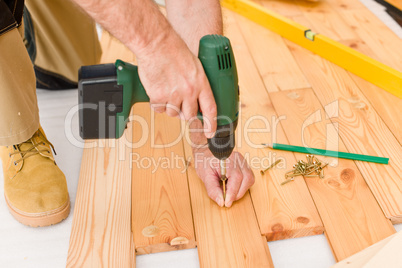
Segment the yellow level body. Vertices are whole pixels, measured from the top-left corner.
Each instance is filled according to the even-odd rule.
[[[314,34],[310,29],[287,18],[271,11],[259,5],[247,0],[222,0],[221,5],[251,20],[293,42],[336,64],[345,69],[378,86],[396,96],[402,99],[402,73],[355,50],[320,34]]]

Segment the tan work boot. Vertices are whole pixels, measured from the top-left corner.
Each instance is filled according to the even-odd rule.
[[[16,145],[4,147],[0,147],[0,156],[2,160],[4,176],[4,188],[6,203],[11,213],[17,220],[23,224],[34,227],[47,226],[57,223],[68,217],[70,210],[70,202],[67,187],[66,178],[55,162],[51,150],[52,145],[47,139],[41,127],[28,141]]]

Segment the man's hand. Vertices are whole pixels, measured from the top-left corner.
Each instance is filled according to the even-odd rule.
[[[103,0],[74,0],[78,5],[113,35],[126,45],[130,50],[136,54],[138,61],[140,78],[146,90],[152,104],[161,104],[172,108],[165,108],[157,106],[157,111],[161,112],[165,111],[170,115],[178,115],[174,107],[182,111],[187,120],[196,115],[199,106],[207,123],[204,127],[205,134],[208,138],[213,136],[216,129],[216,104],[209,84],[201,64],[196,56],[198,51],[198,43],[203,34],[220,33],[222,27],[221,22],[219,0],[191,1],[169,1],[169,13],[174,17],[172,20],[178,31],[176,31],[160,11],[156,4],[151,0],[121,0],[117,1]],[[179,34],[186,36],[181,38]]]
[[[199,59],[193,55],[182,39],[177,34],[173,33],[162,40],[159,45],[152,44],[151,50],[147,49],[141,50],[137,57],[138,63],[139,76],[150,99],[151,106],[157,112],[161,113],[166,112],[170,116],[179,116],[180,110],[187,121],[196,116],[198,111],[198,105],[204,116],[204,132],[207,138],[212,138],[216,130],[216,125],[217,107],[209,83]]]
[[[241,154],[237,152],[233,152],[230,157],[226,161],[226,174],[227,178],[226,189],[226,201],[223,200],[223,190],[221,185],[219,160],[215,158],[207,148],[201,149],[194,149],[195,168],[198,175],[204,183],[209,197],[216,202],[219,206],[224,207],[222,206],[230,207],[233,202],[242,198],[249,188],[253,185],[255,180],[253,172],[251,170]]]

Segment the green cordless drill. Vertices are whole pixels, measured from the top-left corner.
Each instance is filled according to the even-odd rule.
[[[84,139],[118,138],[123,135],[132,105],[138,102],[148,102],[149,98],[140,81],[137,66],[118,60],[113,64],[105,64],[80,67],[79,76],[79,99],[80,107],[79,114],[80,136]],[[224,164],[224,160],[228,158],[232,152],[235,144],[235,131],[237,124],[239,107],[239,92],[237,71],[233,52],[228,38],[218,35],[206,35],[200,41],[198,58],[201,62],[213,92],[217,107],[217,130],[215,136],[208,140],[208,146],[213,155],[221,161],[222,180],[226,180]],[[202,113],[199,112],[198,116],[202,121]]]

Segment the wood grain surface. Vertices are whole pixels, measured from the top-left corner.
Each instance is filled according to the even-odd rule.
[[[330,120],[339,124],[339,135],[349,152],[369,155],[389,157],[391,162],[387,165],[356,161],[356,164],[377,200],[387,218],[391,219],[393,223],[402,223],[402,176],[402,150],[400,144],[373,107],[361,92],[349,75],[345,70],[333,64],[290,42],[287,42],[299,64],[304,65],[309,64],[309,68],[302,69],[314,90],[315,94],[322,105],[326,105],[337,101],[336,111],[337,115]]]
[[[342,260],[394,233],[395,231],[390,221],[386,219],[354,162],[349,160],[329,158],[325,160],[332,165],[325,169],[325,179],[320,179],[316,177],[306,178],[306,181],[325,227],[325,233],[328,239],[336,259]],[[287,119],[281,122],[291,145],[325,149],[327,148],[333,150],[336,146],[338,151],[347,151],[341,140],[337,141],[337,135],[330,129],[335,129],[330,121],[325,122],[325,112],[311,88],[289,92],[270,93],[275,108],[280,115],[286,115]],[[317,158],[324,159],[322,156]]]
[[[189,185],[191,196],[191,201],[195,231],[197,239],[197,244],[200,266],[210,268],[221,267],[273,267],[273,265],[266,240],[261,236],[257,221],[250,196],[248,191],[241,200],[234,202],[231,208],[220,207],[212,200],[208,196],[206,191],[204,185],[197,175],[194,166],[195,164],[190,145],[186,141],[184,143],[186,158],[191,161],[187,170]]]
[[[361,251],[343,260],[332,266],[332,268],[345,268],[343,267],[352,268],[361,268],[378,252],[397,234],[394,234],[390,236]]]
[[[283,152],[274,155],[269,150],[261,149],[260,143],[270,143],[273,139],[283,143],[288,143],[282,128],[278,123],[278,119],[260,76],[249,52],[247,45],[235,20],[234,12],[225,11],[227,29],[225,34],[230,38],[236,58],[240,86],[241,116],[237,138],[237,149],[247,157],[256,177],[255,185],[251,189],[251,195],[262,234],[266,236],[269,241],[318,234],[323,232],[323,226],[305,183],[302,179],[290,187],[281,187],[280,183],[284,180],[284,174],[296,161],[293,152]],[[279,164],[262,176],[259,171],[279,159],[283,161]],[[290,75],[290,83],[299,84],[300,77]],[[239,19],[239,24],[250,23]],[[265,65],[271,66],[274,62],[266,62]],[[244,132],[245,127],[252,131]],[[259,29],[264,32],[268,30]],[[281,75],[284,77],[286,71]]]
[[[326,1],[311,2],[303,0],[298,0],[294,2],[299,6],[302,11],[303,15],[307,20],[309,22],[309,26],[304,24],[306,26],[310,27],[313,32],[317,33],[322,34],[336,41],[348,39],[353,39],[357,37],[356,33],[355,33],[343,19],[342,15]]]
[[[79,181],[73,219],[67,263],[67,267],[134,267],[136,263],[132,263],[131,248],[131,175],[129,157],[132,149],[126,146],[123,140],[132,135],[130,124],[128,129],[120,140],[109,140],[87,141],[83,154]]]
[[[388,267],[402,267],[401,248],[402,250],[402,232],[398,232],[395,236],[391,238],[389,242],[374,255],[365,265],[365,267],[370,268],[375,268],[383,266]]]
[[[368,9],[361,9],[357,11],[345,11],[342,13],[343,19],[349,26],[349,27],[355,31],[359,39],[365,42],[370,49],[379,57],[379,61],[401,72],[402,70],[402,51],[400,48],[402,45],[402,40]],[[346,40],[349,38],[343,38]]]
[[[138,144],[133,149],[131,160],[132,168],[132,228],[137,254],[161,252],[195,247],[195,240],[186,171],[186,167],[181,136],[181,127],[179,119],[169,117],[165,114],[152,113],[149,104],[136,104],[133,108],[133,113],[142,119],[145,125],[140,124],[138,119],[133,124],[133,142]],[[139,144],[144,137],[146,141],[144,145]]]
[[[279,35],[266,29],[263,27],[241,16],[236,14],[234,19],[237,21],[238,27],[244,37],[244,39],[249,50],[253,52],[255,65],[258,67],[258,71],[264,82],[266,88],[271,92],[282,90],[297,89],[310,87],[310,86],[283,40]]]

